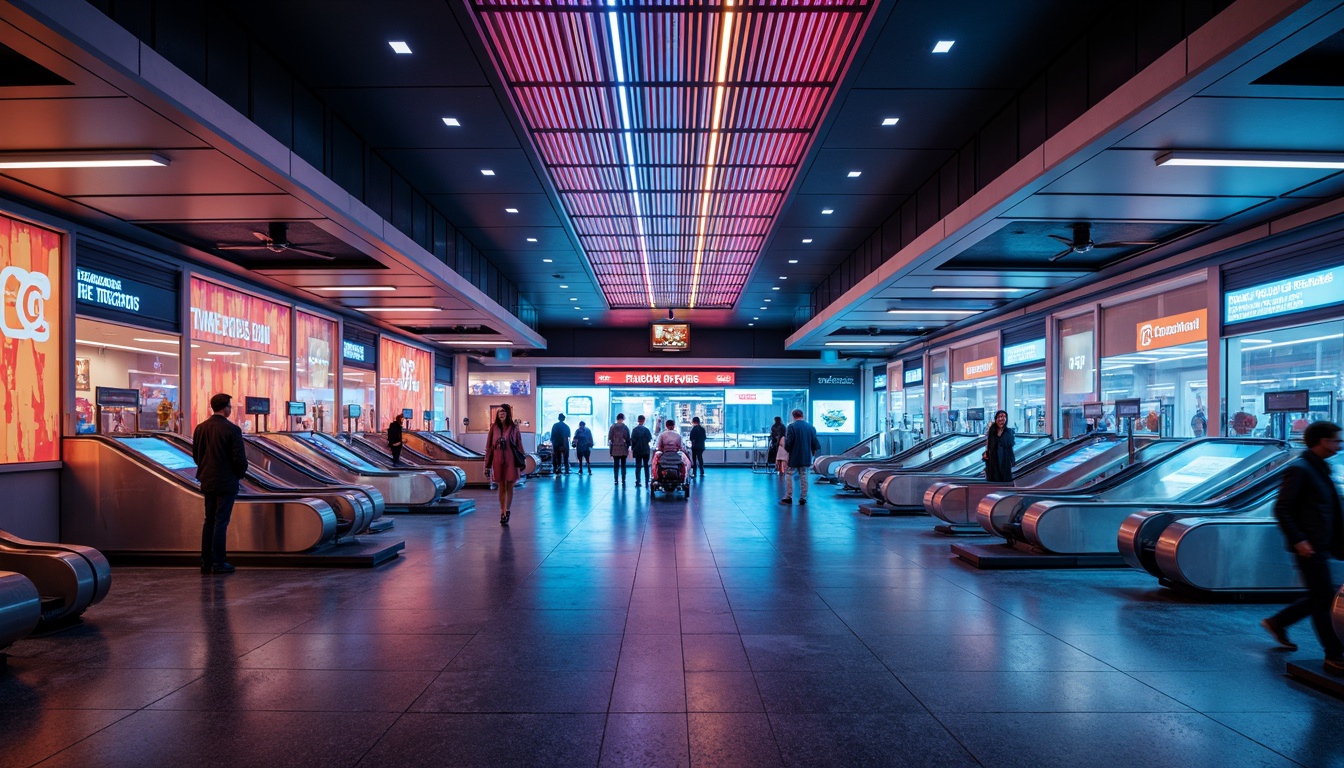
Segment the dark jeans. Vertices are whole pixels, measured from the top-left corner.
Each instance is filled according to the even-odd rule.
[[[553,449],[552,463],[553,465],[553,472],[560,472],[562,468],[567,472],[570,468],[569,455],[569,451],[568,447],[562,448],[557,447]]]
[[[627,456],[621,456],[617,457],[613,456],[613,462],[614,476],[616,480],[623,484],[625,480],[627,464]]]
[[[392,464],[396,465],[400,463],[400,456],[404,447],[399,445],[390,447],[392,458]]]
[[[691,470],[693,474],[698,470],[699,474],[704,474],[704,462],[703,458],[704,450],[702,447],[701,449],[691,448],[691,457],[692,461]]]
[[[637,484],[641,482],[641,468],[644,482],[648,483],[650,476],[650,456],[640,456],[636,455],[634,458],[635,462],[635,471]]]
[[[202,532],[201,554],[203,567],[212,567],[224,563],[226,559],[226,535],[236,497],[236,494],[207,493],[204,494],[205,516]]]
[[[591,472],[591,451],[587,449],[576,449],[576,454],[579,472],[582,472],[586,462],[589,472]]]
[[[1295,555],[1296,564],[1308,591],[1308,595],[1285,607],[1271,618],[1270,622],[1284,628],[1310,616],[1318,638],[1328,658],[1339,658],[1344,655],[1344,645],[1336,635],[1332,624],[1331,613],[1336,587],[1332,577],[1328,555],[1318,552],[1313,557],[1307,558]]]

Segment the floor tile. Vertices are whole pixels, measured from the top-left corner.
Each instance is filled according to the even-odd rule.
[[[1028,672],[933,671],[902,673],[898,677],[914,695],[935,714],[974,712],[1187,712],[1190,708],[1122,672],[1055,672],[1048,674]]]
[[[939,636],[917,635],[865,636],[865,642],[887,667],[898,673],[938,670],[991,671],[1109,671],[1112,667],[1064,641],[1047,635],[970,635],[957,634]]]
[[[485,671],[448,671],[440,674],[409,709],[416,712],[464,713],[604,713],[609,709],[614,672],[590,670],[489,670]]]
[[[1344,766],[1344,740],[1339,737],[1344,731],[1344,712],[1321,708],[1306,712],[1282,713],[1258,712],[1236,713],[1213,713],[1208,716],[1254,741],[1286,757],[1304,765],[1321,766]]]
[[[687,672],[685,677],[687,709],[692,712],[764,712],[764,707],[755,677],[751,672]]]
[[[613,714],[608,717],[602,743],[602,751],[599,768],[681,768],[689,765],[688,723],[685,714]]]
[[[337,712],[403,712],[410,706],[436,676],[434,672],[319,670],[242,669],[234,671],[208,672],[199,679],[154,703],[152,709],[221,711],[236,710],[259,710]]]
[[[682,644],[685,668],[688,672],[709,671],[747,671],[751,669],[743,644],[743,638],[738,634],[706,635],[689,634],[682,636]]]
[[[761,768],[784,765],[768,720],[764,714],[707,714],[691,713],[688,718],[692,768]]]
[[[833,766],[837,768],[883,768],[890,766],[976,766],[976,762],[936,719],[925,713],[883,713],[811,714],[770,714],[770,719],[786,765],[810,768]]]
[[[26,768],[111,725],[121,719],[134,714],[134,710],[106,710],[94,709],[74,710],[31,707],[19,710],[0,709],[0,742],[0,768]]]
[[[237,663],[242,668],[287,669],[402,670],[441,671],[467,643],[471,636],[463,635],[369,635],[347,634],[288,634],[277,638],[241,657]]]
[[[407,713],[398,720],[358,764],[359,768],[495,768],[505,766],[589,766],[597,764],[604,726],[604,715],[523,714],[519,715],[484,714],[476,715]]]
[[[869,713],[924,712],[924,708],[893,675],[851,672],[756,671],[755,676],[767,712],[799,714],[814,713]]]

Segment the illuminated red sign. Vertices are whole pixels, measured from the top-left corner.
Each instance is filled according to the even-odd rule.
[[[600,385],[674,386],[689,386],[704,385],[731,386],[735,384],[735,373],[718,371],[645,370],[639,371],[595,371],[595,384]]]

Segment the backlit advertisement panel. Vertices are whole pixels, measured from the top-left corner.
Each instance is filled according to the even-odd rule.
[[[60,371],[61,306],[60,297],[61,236],[55,232],[0,215],[0,284],[4,293],[0,317],[0,407],[0,464],[55,461],[60,460]]]
[[[232,420],[246,431],[259,431],[263,422],[242,407],[246,397],[268,398],[275,410],[291,399],[290,373],[290,307],[198,278],[193,276],[191,283],[192,420],[187,428],[210,417],[209,399],[218,392],[233,395],[235,404]],[[275,429],[284,427],[282,415],[278,420],[268,420],[267,427]]]
[[[434,358],[431,352],[392,340],[386,337],[380,337],[379,400],[380,418],[387,421],[407,408],[417,414],[433,409],[433,392]],[[378,428],[385,429],[388,423],[381,423]]]

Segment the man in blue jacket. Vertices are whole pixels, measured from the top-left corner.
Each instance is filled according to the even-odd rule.
[[[800,480],[799,505],[807,504],[808,477],[814,453],[821,449],[815,428],[803,419],[803,411],[795,408],[792,412],[792,421],[785,430],[783,444],[788,456],[788,464],[789,474],[785,477],[786,487],[785,496],[780,503],[793,504],[793,477],[795,470]]]
[[[1287,637],[1287,627],[1310,615],[1319,640],[1325,652],[1325,672],[1344,676],[1344,645],[1334,632],[1331,611],[1337,587],[1331,576],[1329,558],[1344,559],[1344,510],[1327,460],[1341,450],[1340,426],[1330,422],[1319,421],[1307,426],[1302,435],[1307,449],[1285,469],[1274,510],[1279,526],[1285,537],[1288,551],[1292,552],[1308,594],[1260,623],[1280,645],[1294,651],[1298,647]]]
[[[552,447],[552,463],[553,473],[558,475],[561,471],[562,465],[564,474],[570,473],[569,456],[569,441],[571,434],[570,428],[565,422],[565,414],[559,414],[557,422],[551,427],[550,436]]]
[[[650,481],[650,459],[651,453],[650,444],[653,439],[652,433],[645,425],[645,417],[641,414],[637,419],[637,426],[631,431],[630,438],[632,455],[635,459],[636,486],[641,487],[641,473],[642,471],[644,484]]]

